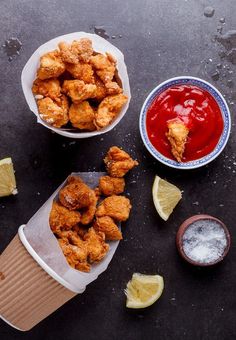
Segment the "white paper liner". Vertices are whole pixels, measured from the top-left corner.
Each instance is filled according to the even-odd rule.
[[[70,267],[65,258],[56,238],[52,232],[49,225],[49,216],[54,198],[58,195],[59,191],[66,183],[67,179],[62,184],[28,222],[24,229],[24,233],[27,240],[31,246],[44,262],[63,279],[77,289],[83,291],[87,285],[96,279],[98,275],[105,271],[115,252],[120,241],[115,241],[109,242],[110,249],[102,261],[97,264],[92,264],[90,273],[81,272]],[[71,175],[80,176],[85,183],[94,189],[98,184],[98,179],[106,173],[99,172],[86,172],[84,173],[73,173]]]
[[[108,41],[98,35],[84,32],[76,32],[57,37],[40,46],[33,54],[28,61],[23,69],[21,77],[21,81],[24,95],[31,111],[37,116],[37,122],[59,134],[64,136],[77,139],[90,137],[102,134],[107,132],[114,128],[124,116],[128,108],[131,97],[129,81],[126,65],[124,61],[124,56],[122,52]],[[70,132],[62,128],[56,128],[48,124],[40,118],[36,101],[32,92],[32,84],[36,77],[37,70],[39,66],[40,57],[47,52],[52,51],[58,48],[58,43],[62,41],[70,42],[86,37],[92,40],[94,51],[101,53],[110,52],[117,60],[117,66],[118,74],[122,84],[124,94],[128,96],[128,101],[123,107],[118,115],[110,125],[98,131],[88,132]]]

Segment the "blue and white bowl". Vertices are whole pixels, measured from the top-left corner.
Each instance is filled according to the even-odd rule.
[[[192,169],[197,168],[203,166],[207,164],[216,158],[223,150],[226,145],[229,138],[231,127],[231,121],[230,112],[227,104],[224,98],[220,92],[212,85],[204,80],[195,77],[187,76],[180,76],[165,81],[153,89],[146,99],[141,109],[140,115],[139,126],[141,135],[143,142],[147,149],[152,155],[155,158],[162,163],[170,167],[180,169]],[[174,160],[170,159],[166,157],[158,151],[156,149],[152,144],[149,139],[147,132],[146,125],[146,120],[147,112],[154,99],[162,92],[172,86],[177,85],[194,85],[199,87],[211,94],[216,101],[220,109],[222,116],[224,125],[222,134],[214,150],[207,155],[199,159],[187,162],[178,162]]]

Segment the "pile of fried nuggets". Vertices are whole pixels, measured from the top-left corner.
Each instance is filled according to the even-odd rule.
[[[118,240],[122,239],[122,234],[116,223],[122,222],[128,219],[131,207],[130,200],[124,196],[118,195],[124,192],[125,184],[124,175],[135,166],[139,163],[132,159],[129,154],[114,145],[109,150],[104,160],[108,174],[99,178],[99,186],[93,190],[86,185],[79,177],[70,176],[67,185],[60,190],[58,202],[54,200],[49,219],[49,223],[52,231],[57,238],[65,257],[70,266],[81,271],[89,272],[92,264],[98,262],[103,259],[109,249],[109,245],[106,241]],[[100,201],[101,196],[106,196],[106,198]]]
[[[88,131],[98,130],[107,126],[112,122],[129,98],[123,94],[123,90],[116,81],[116,60],[111,54],[107,53],[104,55],[93,51],[91,39],[83,38],[79,40],[75,40],[70,44],[63,42],[58,43],[59,50],[54,50],[43,55],[40,59],[40,66],[37,72],[37,78],[33,84],[32,91],[37,101],[38,109],[40,116],[44,121],[53,126],[59,128],[67,126],[81,130]]]

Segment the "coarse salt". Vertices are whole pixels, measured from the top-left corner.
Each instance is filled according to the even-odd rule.
[[[184,233],[182,239],[182,244],[183,250],[187,257],[193,261],[205,264],[214,262],[220,258],[223,254],[227,245],[227,241],[226,234],[223,228],[219,222],[213,220],[207,219],[196,221],[189,225],[189,226]]]

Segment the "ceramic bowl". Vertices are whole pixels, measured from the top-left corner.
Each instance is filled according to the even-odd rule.
[[[228,252],[231,244],[231,239],[230,234],[228,229],[223,222],[218,219],[214,217],[209,215],[205,215],[201,214],[202,215],[195,215],[189,218],[183,222],[179,228],[177,233],[176,236],[176,245],[179,253],[182,258],[189,263],[193,265],[198,266],[205,267],[214,265],[220,262],[224,259]],[[223,253],[216,261],[204,263],[195,261],[189,258],[185,253],[183,249],[183,236],[185,232],[191,224],[200,220],[212,220],[218,222],[223,229],[224,229],[227,244]]]
[[[45,43],[38,48],[29,59],[23,69],[21,77],[22,88],[25,98],[30,109],[37,117],[37,122],[56,133],[70,138],[79,139],[97,136],[110,131],[121,121],[128,109],[131,97],[129,79],[123,53],[119,49],[103,38],[95,34],[83,32],[76,32],[57,37]],[[33,82],[36,77],[37,70],[39,66],[40,57],[47,52],[57,49],[59,42],[64,41],[70,43],[74,40],[87,37],[92,40],[94,51],[105,54],[105,52],[109,52],[117,59],[117,66],[118,77],[123,89],[124,94],[128,96],[128,101],[122,108],[116,118],[107,127],[91,132],[86,132],[77,131],[74,129],[56,128],[42,120],[39,114],[36,101],[31,89]]]
[[[182,76],[169,79],[160,84],[153,89],[147,97],[141,109],[140,115],[139,126],[142,139],[145,146],[152,156],[162,163],[170,167],[178,169],[192,169],[201,167],[209,163],[219,156],[223,150],[226,145],[229,138],[231,127],[231,121],[230,112],[227,104],[224,98],[220,92],[212,85],[204,80],[194,77],[186,76]],[[223,121],[223,131],[217,144],[214,150],[205,156],[201,158],[192,161],[184,162],[178,162],[174,160],[168,158],[163,155],[154,147],[149,139],[147,132],[146,125],[146,120],[147,112],[152,103],[157,96],[162,92],[170,87],[175,85],[192,85],[197,86],[207,92],[210,93],[217,103],[220,109],[222,115]]]

